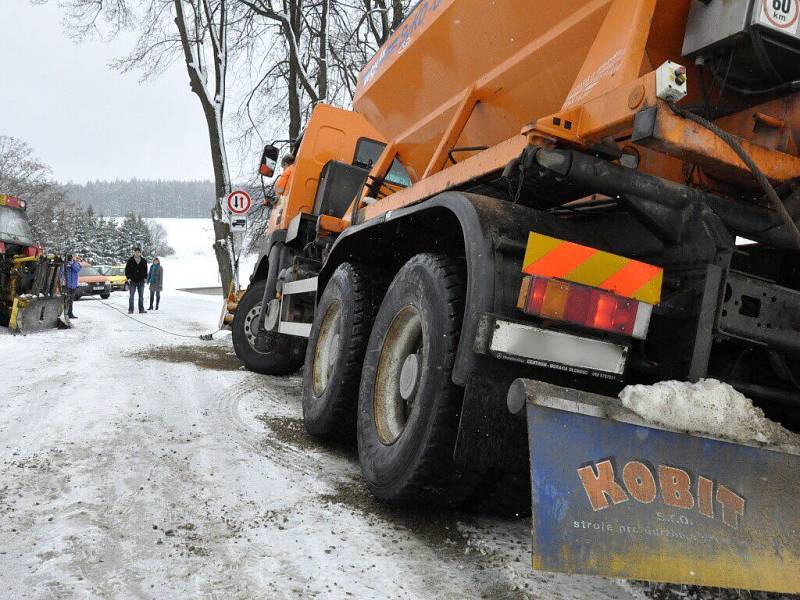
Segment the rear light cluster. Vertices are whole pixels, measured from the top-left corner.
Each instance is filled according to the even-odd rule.
[[[30,246],[25,248],[23,255],[26,257],[36,257],[42,255],[42,248],[39,246]]]
[[[541,277],[530,276],[523,279],[517,306],[526,313],[546,319],[568,323],[588,328],[642,339],[646,337],[652,311],[652,305],[591,287],[560,280]]]
[[[6,249],[6,247],[4,242],[0,241],[0,254],[5,253]]]

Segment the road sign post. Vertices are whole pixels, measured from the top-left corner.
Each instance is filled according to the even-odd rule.
[[[248,192],[241,190],[234,190],[227,196],[227,207],[229,212],[233,215],[244,215],[249,211],[252,206],[252,200]]]
[[[235,249],[235,233],[245,233],[247,226],[247,219],[246,215],[252,207],[252,200],[250,194],[243,190],[233,190],[227,197],[226,207],[229,217],[231,248],[231,254],[234,261],[234,278],[237,292],[239,288],[239,269],[238,260]]]
[[[246,232],[248,221],[247,216],[231,215],[230,220],[230,229],[232,233],[242,233]]]

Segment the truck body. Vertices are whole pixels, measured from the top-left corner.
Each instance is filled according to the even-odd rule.
[[[597,405],[595,395],[613,399],[625,384],[717,378],[747,395],[772,418],[797,431],[800,426],[800,237],[796,222],[800,214],[798,136],[800,132],[800,15],[797,1],[573,0],[557,3],[518,1],[488,4],[481,0],[422,0],[361,73],[352,112],[317,105],[301,139],[295,142],[296,170],[285,203],[273,215],[248,291],[230,306],[235,351],[250,369],[275,375],[303,368],[306,429],[322,438],[358,444],[364,478],[373,493],[386,502],[484,506],[513,514],[530,507],[532,481],[535,549],[564,558],[538,567],[683,582],[800,592],[796,569],[800,547],[773,527],[759,561],[719,574],[720,549],[734,545],[743,557],[751,546],[725,528],[695,555],[709,554],[708,568],[690,572],[678,558],[650,552],[651,568],[628,570],[632,560],[602,538],[565,541],[568,530],[537,538],[548,508],[586,498],[575,476],[573,496],[543,499],[541,473],[559,467],[530,458],[542,404],[531,395],[527,422],[508,408],[507,395],[515,380],[535,381],[593,399],[559,406]],[[768,454],[780,464],[775,486],[745,477],[735,492],[752,506],[788,503],[797,487],[797,456]],[[738,445],[703,445],[716,461],[732,457]],[[667,443],[639,458],[655,465],[669,462]],[[602,457],[608,436],[599,436],[586,465]],[[578,429],[548,446],[554,451],[582,431]],[[758,462],[771,449],[735,456]],[[688,447],[698,448],[696,437],[675,433]],[[632,445],[647,431],[627,429]],[[796,509],[782,526],[799,527]],[[570,554],[577,543],[594,552]]]

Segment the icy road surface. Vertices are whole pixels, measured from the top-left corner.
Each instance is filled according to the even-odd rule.
[[[76,303],[76,328],[22,337],[0,334],[3,355],[14,357],[0,384],[0,596],[8,598],[482,598],[644,598],[638,590],[623,582],[532,573],[529,567],[528,521],[504,522],[449,512],[436,514],[390,511],[374,503],[361,485],[354,455],[320,446],[306,436],[301,422],[300,377],[271,378],[242,371],[225,334],[213,343],[173,337],[143,326],[98,301],[86,299]],[[213,330],[220,304],[215,298],[171,291],[164,294],[161,310],[135,318],[187,335]],[[109,303],[126,313],[126,294],[114,293]]]
[[[650,587],[596,578],[535,573],[529,569],[528,520],[504,521],[454,512],[435,513],[391,510],[376,504],[364,490],[354,454],[321,446],[307,437],[302,427],[299,377],[269,378],[241,370],[224,333],[214,342],[176,338],[148,328],[94,299],[76,303],[76,328],[16,338],[0,332],[0,345],[13,364],[0,382],[0,593],[2,598],[470,598],[625,599],[652,596]],[[216,298],[172,291],[164,295],[161,310],[136,318],[187,335],[212,330],[220,308]],[[125,311],[125,294],[115,293],[109,304]]]
[[[523,598],[578,600],[697,597],[693,591],[669,590],[605,579],[536,573],[530,569],[529,520],[503,521],[464,513],[402,511],[378,506],[365,491],[354,454],[320,445],[306,435],[302,426],[299,377],[266,377],[243,371],[231,350],[228,334],[218,334],[214,342],[174,337],[149,328],[126,316],[126,294],[114,293],[108,306],[92,298],[76,302],[76,328],[15,338],[0,330],[4,367],[0,384],[0,598],[142,598],[165,599],[398,598],[402,599]],[[214,330],[220,307],[218,298],[171,291],[164,293],[161,310],[135,318],[189,336]],[[751,598],[749,594],[702,592],[702,598]]]

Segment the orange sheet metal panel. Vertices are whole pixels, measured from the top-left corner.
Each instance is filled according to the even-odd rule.
[[[659,304],[663,279],[663,268],[593,248],[537,233],[530,232],[523,264],[524,274],[565,280],[580,284],[604,289],[613,293],[651,304]]]
[[[380,216],[389,211],[411,205],[469,181],[477,176],[502,169],[512,160],[518,157],[528,143],[527,138],[522,135],[516,135],[508,140],[434,174],[408,188],[403,189],[384,198],[377,203],[363,208],[359,213],[359,222]]]
[[[550,114],[559,110],[583,64],[613,0],[562,0],[558,2],[517,0],[489,3],[484,0],[423,0],[362,72],[354,103],[355,108],[388,139],[396,143],[399,156],[415,181],[422,176],[441,138],[471,85],[476,85],[479,101],[456,146],[493,146],[519,132],[521,127],[535,116]]]
[[[652,136],[638,141],[639,144],[699,165],[714,174],[734,181],[753,184],[752,174],[734,151],[720,138],[705,128],[676,115],[662,102],[659,107]],[[761,146],[746,139],[738,139],[739,143],[768,179],[774,182],[780,183],[794,179],[800,174],[800,157]],[[748,113],[752,117],[752,110]]]

